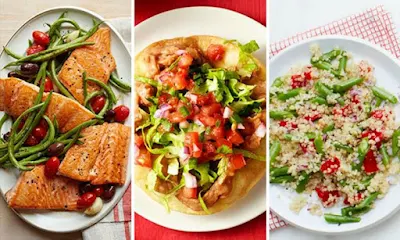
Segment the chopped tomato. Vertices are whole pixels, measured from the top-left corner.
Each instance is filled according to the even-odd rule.
[[[354,202],[356,203],[360,202],[363,198],[363,194],[359,192],[359,193],[356,194],[353,198],[354,198]],[[344,204],[349,205],[350,205],[350,203],[348,199],[348,197],[347,195],[343,202]]]
[[[206,126],[216,126],[218,120],[222,121],[222,118],[219,119],[215,117],[203,114],[200,114],[198,117],[199,120]]]
[[[367,130],[362,133],[361,137],[364,138],[368,137],[368,139],[375,141],[375,144],[377,148],[380,148],[381,144],[383,140],[383,133],[375,130]]]
[[[144,143],[143,137],[141,136],[135,135],[134,142],[135,140],[135,144],[137,147],[141,147]]]
[[[202,106],[210,104],[216,102],[215,99],[214,94],[210,92],[208,94],[204,95],[198,95],[197,101],[197,105]]]
[[[379,109],[375,110],[371,112],[371,116],[377,119],[382,119],[384,115],[386,115],[384,110],[382,109]]]
[[[304,78],[301,75],[297,74],[296,75],[292,75],[291,77],[291,81],[292,81],[291,85],[293,89],[302,87],[306,86],[306,82]]]
[[[336,172],[337,172],[340,167],[340,160],[338,158],[334,157],[333,159],[329,159],[327,160],[321,165],[320,170],[325,174],[332,174]]]
[[[330,206],[334,204],[340,196],[340,194],[338,190],[329,191],[324,187],[316,187],[315,190],[316,191],[318,196],[325,206]]]
[[[223,138],[218,138],[216,141],[217,146],[218,148],[224,145],[225,145],[232,149],[232,143],[229,141]]]
[[[44,88],[44,92],[49,92],[53,90],[54,90],[53,84],[51,79],[48,77],[45,78]]]
[[[310,71],[306,71],[308,72],[304,72],[305,81],[306,80],[311,80],[312,78],[312,72]]]
[[[208,116],[212,116],[217,113],[220,114],[221,114],[222,110],[222,106],[218,103],[212,103],[212,104],[205,106],[201,107],[201,113]]]
[[[189,54],[188,53],[184,53],[181,57],[178,63],[178,66],[181,68],[189,68],[193,61],[193,57]]]
[[[211,158],[215,156],[216,150],[216,149],[213,143],[209,141],[205,141],[207,142],[203,143],[203,152],[201,158],[199,158],[199,163],[203,163],[209,161],[210,159]]]
[[[152,161],[150,152],[146,149],[145,148],[141,148],[140,150],[139,148],[139,154],[136,160],[135,159],[135,163],[144,167],[152,168]]]
[[[176,90],[181,90],[185,89],[188,83],[186,79],[187,75],[188,75],[188,71],[185,69],[179,68],[178,71],[172,79],[172,87],[173,85]]]
[[[199,139],[199,133],[197,132],[188,132],[185,137],[185,138],[184,142],[185,146],[189,147],[190,151],[192,157],[199,158],[202,154],[202,144]]]
[[[378,165],[373,151],[371,150],[369,150],[366,155],[363,163],[364,169],[366,173],[373,173],[379,171]]]
[[[215,140],[220,138],[224,138],[225,134],[225,131],[224,126],[220,125],[222,126],[216,127],[214,127],[211,132],[211,138]]]
[[[160,95],[158,99],[158,104],[160,105],[168,103],[169,98],[170,100],[171,95],[167,93],[164,93]]]
[[[287,126],[288,122],[286,121],[280,121],[279,124],[280,126],[285,127]],[[298,127],[296,123],[292,122],[293,123],[290,123],[292,129],[294,129]]]
[[[197,199],[197,188],[190,188],[184,187],[182,191],[184,197],[193,199]]]
[[[308,151],[307,152],[308,146],[306,143],[300,143],[299,145],[301,149],[303,152],[303,153],[307,153]]]
[[[308,121],[315,121],[321,118],[322,118],[322,114],[318,113],[314,113],[316,114],[313,114],[305,116],[305,119]]]
[[[246,163],[245,159],[242,154],[232,154],[230,158],[230,165],[234,171],[240,169],[246,165]]]
[[[234,131],[230,129],[230,130],[227,131],[226,136],[227,140],[231,142],[231,143],[235,145],[239,145],[244,142],[244,140],[242,136],[236,131]]]
[[[352,103],[353,103],[357,104],[361,102],[359,100],[357,96],[358,95],[353,95],[352,100],[351,99]]]
[[[225,52],[224,46],[220,44],[210,44],[207,50],[207,57],[212,61],[218,61],[223,59]]]

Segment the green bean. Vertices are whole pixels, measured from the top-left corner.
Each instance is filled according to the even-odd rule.
[[[109,97],[108,99],[107,97],[104,105],[102,109],[99,113],[96,114],[96,117],[101,118],[103,118],[104,115],[109,108],[111,104],[110,103]]]
[[[6,47],[4,47],[4,50],[6,54],[16,59],[20,59],[23,57],[13,52],[9,49]]]
[[[141,82],[147,84],[148,84],[152,86],[157,88],[157,86],[158,88],[160,84],[155,80],[148,78],[139,76],[135,76],[135,81]]]
[[[281,149],[281,145],[279,141],[275,141],[272,144],[271,148],[270,146],[270,165],[272,166],[276,159],[276,158],[279,154]]]
[[[285,93],[282,93],[278,94],[278,99],[282,101],[285,101],[298,95],[303,91],[301,88],[298,88],[290,90]]]
[[[324,127],[322,131],[324,133],[326,133],[334,130],[335,126],[333,122],[332,124],[330,124]]]
[[[87,74],[85,70],[82,75],[83,83],[83,91],[84,99],[86,99],[88,94],[87,85]]]
[[[319,61],[312,63],[313,66],[319,69],[324,70],[329,70],[327,71],[331,70],[332,66],[330,63]]]
[[[270,183],[285,183],[292,182],[296,179],[293,176],[289,175],[285,176],[282,176],[278,177],[270,178]]]
[[[381,146],[380,150],[379,150],[382,156],[382,163],[385,165],[383,166],[388,166],[390,164],[390,160],[387,150],[385,146]]]
[[[283,137],[285,140],[289,140],[289,141],[293,139],[295,137],[291,134],[284,134]]]
[[[376,193],[373,193],[366,198],[359,204],[354,207],[357,210],[363,209],[364,208],[370,206],[377,197],[378,197],[379,193],[378,192],[374,192]]]
[[[313,132],[308,132],[305,134],[308,139],[311,140],[315,139],[317,136],[317,134]]]
[[[325,98],[329,95],[333,93],[332,92],[327,86],[322,83],[318,81],[314,86],[316,90],[321,97]]]
[[[290,118],[294,117],[294,114],[292,112],[286,111],[271,111],[270,110],[269,115],[272,119],[281,120],[286,118]]]
[[[300,179],[297,185],[296,190],[297,193],[301,193],[305,190],[306,186],[307,185],[309,180],[310,174],[309,174],[304,171],[301,174],[300,178],[298,179]]]
[[[61,18],[57,20],[51,25],[51,26],[49,30],[49,36],[52,36],[57,29],[60,28],[63,23],[69,23],[74,26],[74,27],[76,30],[80,30],[81,29],[78,23],[74,20],[66,18]]]
[[[96,44],[93,42],[81,42],[83,43],[79,43],[71,44],[70,46],[51,52],[47,54],[42,55],[36,58],[31,59],[30,62],[44,62],[53,59],[62,54],[71,50],[81,47]]]
[[[317,134],[315,140],[314,138],[314,143],[316,150],[318,154],[324,154],[324,144],[321,134]]]
[[[104,94],[103,91],[96,91],[89,93],[86,98],[85,97],[84,104],[82,104],[86,107],[87,107],[91,99],[92,99],[97,96],[103,95]]]
[[[339,61],[339,65],[338,70],[339,74],[345,74],[347,62],[348,59],[347,56],[342,56]]]
[[[370,103],[369,102],[365,102],[364,105],[364,110],[367,114],[369,116],[371,112],[372,108]]]
[[[359,171],[363,165],[363,162],[366,155],[369,150],[370,147],[368,143],[368,138],[363,138],[360,143],[359,147],[358,148],[358,158],[359,162],[360,163],[356,164],[354,162],[352,166],[353,170],[357,170]]]
[[[115,87],[123,92],[131,92],[131,87],[129,83],[124,82],[121,80],[119,78],[116,72],[112,72],[110,78],[110,83]]]
[[[46,121],[49,127],[48,126],[48,131],[44,140],[39,144],[35,146],[29,147],[22,147],[16,154],[15,152],[15,157],[18,158],[26,157],[34,153],[40,152],[48,148],[54,141],[55,133],[55,129],[53,124],[50,119],[46,116],[43,116],[43,117]]]
[[[2,128],[2,127],[7,120],[9,119],[9,115],[6,113],[5,112],[3,116],[0,120],[0,133]]]
[[[380,107],[380,106],[383,101],[381,98],[377,97],[376,96],[376,100],[375,107]]]
[[[20,162],[20,164],[24,166],[28,165],[31,166],[35,166],[48,161],[50,159],[47,157],[43,157],[45,158],[41,158],[37,160],[30,161],[24,162]]]
[[[324,214],[324,219],[325,217],[326,222],[331,223],[338,223],[336,224],[349,223],[360,222],[361,220],[361,218],[357,217],[353,217],[345,216],[330,214]]]
[[[340,149],[344,150],[349,153],[353,153],[354,151],[352,147],[344,145],[338,142],[334,142],[333,144],[336,149]]]
[[[288,173],[289,167],[285,166],[286,167],[275,168],[271,168],[270,172],[270,176],[273,177],[275,177],[282,176],[290,174]]]
[[[347,217],[356,216],[367,212],[372,209],[370,207],[366,207],[362,209],[354,209],[354,207],[346,207],[341,209],[341,212],[343,216],[349,216]]]
[[[17,161],[14,155],[14,143],[13,136],[11,136],[10,139],[10,144],[8,146],[8,155],[9,159],[13,165],[15,167],[23,171],[28,171],[32,169],[22,165]]]
[[[393,134],[392,137],[392,156],[396,156],[399,151],[400,148],[399,145],[400,129],[396,129]]]
[[[321,105],[328,105],[328,104],[327,100],[321,97],[316,97],[312,99],[311,102],[314,103]]]
[[[338,105],[344,106],[345,104],[345,102],[343,98],[341,97],[337,98],[336,101],[340,104]]]
[[[76,134],[77,131],[82,128],[83,129],[90,126],[95,124],[98,123],[98,120],[96,119],[92,120],[90,120],[83,123],[77,126],[69,131],[65,133],[59,137],[58,137],[56,141],[66,140],[67,139],[73,135]]]
[[[339,83],[334,85],[333,88],[334,92],[342,93],[345,92],[350,89],[354,86],[359,84],[363,82],[365,80],[362,78],[353,78]]]
[[[281,87],[283,84],[284,83],[281,77],[277,77],[274,81],[272,85],[272,87]]]
[[[80,133],[82,129],[82,127],[78,129],[74,137],[70,143],[69,143],[65,146],[63,152],[59,155],[61,156],[65,154],[75,143],[79,138],[80,137]]]
[[[50,75],[53,82],[57,87],[63,95],[71,99],[75,100],[75,98],[73,96],[65,87],[59,80],[56,71],[55,65],[55,61],[54,59],[50,61]]]
[[[342,54],[343,51],[338,49],[335,49],[323,54],[320,58],[320,60],[327,62],[330,62],[336,58],[341,54]]]
[[[99,86],[104,89],[108,96],[111,102],[111,104],[115,104],[117,101],[116,97],[111,88],[104,83],[103,82],[91,77],[88,77],[87,80],[95,83]]]
[[[39,71],[34,82],[34,85],[37,85],[43,81],[43,83],[46,76],[46,69],[48,64],[47,62],[43,62],[40,67]]]
[[[394,104],[396,104],[398,101],[397,97],[390,93],[384,89],[379,87],[373,86],[372,89],[372,91],[375,96],[384,100],[386,100]]]

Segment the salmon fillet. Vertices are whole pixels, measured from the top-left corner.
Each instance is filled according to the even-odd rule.
[[[75,146],[68,151],[60,166],[58,174],[81,181],[90,182],[94,185],[100,185],[110,183],[122,185],[126,182],[126,174],[130,137],[130,127],[117,123],[105,124],[98,126],[92,126],[87,128],[82,132],[83,136],[83,144],[79,146]]]
[[[60,176],[57,176],[53,178],[47,178],[44,174],[45,169],[44,164],[36,167],[31,171],[23,172],[19,178],[17,183],[13,188],[6,193],[6,199],[10,208],[21,209],[31,209],[66,210],[74,211],[78,209],[77,202],[79,198],[79,184],[77,181]]]
[[[0,79],[0,98],[0,111],[4,111],[8,114],[14,117],[17,117],[32,106],[39,91],[38,87],[16,78],[9,78],[5,79]],[[52,98],[45,114],[52,120],[56,116],[61,132],[66,132],[82,123],[94,118],[96,116],[77,102],[62,95],[53,92]],[[44,93],[42,100],[43,101],[48,97],[48,93]]]
[[[89,182],[90,180],[89,172],[93,167],[95,163],[96,159],[99,154],[101,137],[104,135],[107,124],[92,126],[84,129],[81,133],[83,137],[79,139],[84,143],[81,145],[74,145],[66,154],[64,159],[59,167],[58,174],[77,180],[84,182]]]
[[[88,76],[95,78],[107,84],[111,73],[115,70],[116,66],[115,60],[111,54],[111,44],[110,28],[99,28],[86,42],[94,42],[94,45],[86,46],[74,50],[64,64],[60,71],[58,76],[60,80],[69,91],[81,104],[84,102],[83,87],[83,82],[82,75],[85,70]],[[89,82],[88,85],[88,93],[100,89],[96,84]]]

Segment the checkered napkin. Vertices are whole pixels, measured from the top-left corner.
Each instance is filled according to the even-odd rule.
[[[397,36],[397,32],[393,23],[390,13],[383,8],[383,6],[377,6],[361,13],[344,18],[326,25],[315,28],[270,45],[270,56],[274,56],[282,50],[291,45],[300,41],[317,36],[326,35],[334,35],[334,34],[351,36],[361,38],[369,41],[382,47],[400,59],[400,45]],[[272,230],[282,227],[287,226],[287,223],[277,217],[274,213],[270,212],[269,219],[269,229]]]
[[[83,231],[82,235],[84,240],[130,240],[131,232],[131,186],[129,186],[122,199],[109,214],[98,223],[91,227]],[[108,20],[105,22],[112,24],[115,28],[121,35],[129,49],[130,49],[131,33],[131,28],[132,18],[117,18]]]

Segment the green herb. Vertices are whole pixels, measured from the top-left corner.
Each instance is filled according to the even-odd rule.
[[[190,113],[188,109],[184,106],[182,106],[182,108],[181,106],[179,110],[180,112],[183,116],[184,117],[186,117],[190,115]]]
[[[216,152],[218,153],[227,154],[228,154],[232,153],[232,149],[228,146],[227,145],[223,145],[219,147],[218,148]]]

